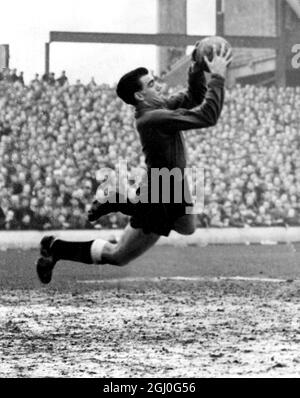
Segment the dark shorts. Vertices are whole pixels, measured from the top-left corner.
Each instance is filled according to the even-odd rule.
[[[169,235],[174,226],[175,221],[187,214],[187,207],[191,208],[192,202],[189,190],[188,185],[183,182],[179,185],[179,189],[182,189],[182,193],[180,199],[180,203],[175,200],[174,191],[174,181],[170,186],[170,192],[168,204],[162,198],[162,188],[158,197],[158,203],[151,203],[150,195],[151,189],[150,191],[151,184],[146,182],[137,189],[137,194],[143,198],[143,195],[141,189],[147,185],[148,189],[146,190],[147,194],[144,196],[148,199],[148,203],[140,203],[136,206],[137,212],[132,217],[130,221],[131,226],[136,229],[142,229],[144,233],[154,233],[158,235],[167,236]],[[187,189],[188,191],[186,195],[184,195],[184,190]]]
[[[144,233],[153,233],[164,236],[168,236],[174,227],[174,223],[180,218],[187,214],[187,207],[192,207],[192,201],[187,181],[186,179],[181,179],[177,181],[177,190],[181,190],[181,196],[175,200],[175,180],[171,181],[169,188],[164,188],[169,191],[168,200],[168,204],[163,198],[163,193],[162,181],[160,181],[160,188],[156,199],[157,203],[151,203],[151,181],[148,174],[136,192],[138,196],[147,199],[147,203],[140,203],[134,208],[137,210],[130,220],[131,227],[137,229],[142,229]],[[185,195],[185,190],[187,191]]]
[[[138,214],[131,217],[130,224],[132,228],[138,229],[142,229],[145,234],[154,233],[158,235],[164,236],[168,236],[173,228],[176,220],[177,220],[186,214],[186,208],[188,204],[182,203],[176,204],[163,204],[160,203],[156,204],[149,204],[147,208],[145,204],[144,212],[142,211]]]

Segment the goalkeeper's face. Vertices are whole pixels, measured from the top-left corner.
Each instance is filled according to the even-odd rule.
[[[161,86],[154,78],[152,74],[148,74],[141,77],[140,81],[142,85],[142,89],[139,91],[135,93],[136,97],[139,102],[143,102],[149,105],[155,106],[159,106],[163,104],[163,98],[161,92]]]

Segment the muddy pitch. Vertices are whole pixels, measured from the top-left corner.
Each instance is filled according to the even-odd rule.
[[[117,282],[101,281],[94,288],[67,292],[43,289],[28,289],[2,290],[0,301],[1,354],[0,377],[216,377],[300,377],[300,281],[295,281],[221,280],[209,278],[198,280],[183,280],[165,279],[153,281],[142,280]]]

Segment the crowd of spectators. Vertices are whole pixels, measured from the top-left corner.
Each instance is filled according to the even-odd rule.
[[[127,223],[127,218],[118,213],[101,218],[96,226],[89,224],[86,217],[88,207],[92,201],[99,183],[99,171],[105,167],[113,168],[121,159],[125,159],[132,171],[144,166],[144,159],[134,123],[133,110],[116,97],[114,88],[104,84],[98,85],[93,79],[87,85],[78,81],[70,85],[64,71],[58,79],[52,74],[35,77],[30,83],[24,84],[23,74],[11,69],[0,74],[0,229],[18,229],[121,228]],[[206,130],[186,132],[188,159],[189,165],[205,169],[205,206],[198,218],[198,226],[205,227],[292,225],[300,225],[300,112],[300,87],[283,89],[274,87],[236,86],[227,91],[223,113],[217,125]]]

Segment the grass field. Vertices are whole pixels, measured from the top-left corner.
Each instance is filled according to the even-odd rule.
[[[34,264],[38,255],[37,251],[12,251],[0,252],[0,318],[1,338],[0,377],[284,377],[289,376],[300,377],[300,245],[246,246],[173,247],[169,246],[157,246],[127,267],[91,266],[65,262],[60,263],[55,270],[53,281],[48,287],[41,286],[36,277]]]

